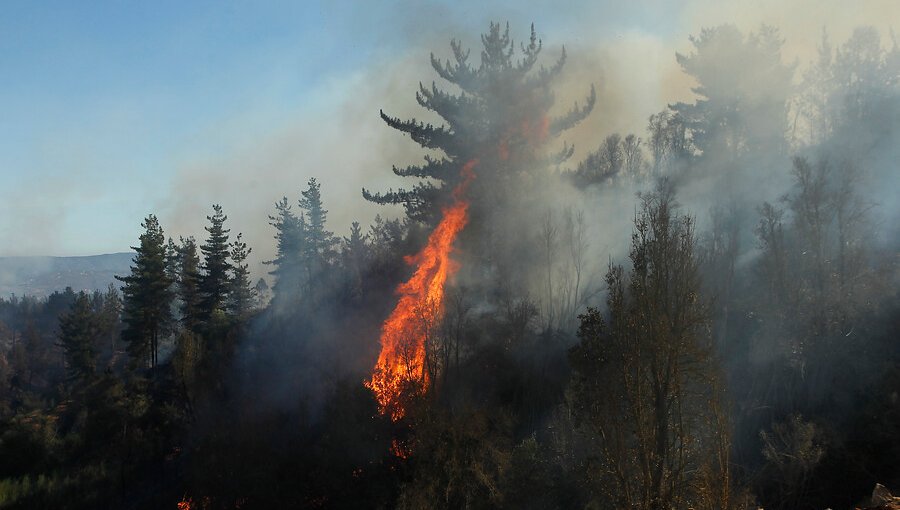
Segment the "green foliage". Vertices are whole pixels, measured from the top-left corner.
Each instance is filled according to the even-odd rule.
[[[230,285],[228,296],[228,310],[232,317],[239,321],[245,320],[254,302],[255,289],[251,286],[249,266],[246,261],[252,250],[242,240],[242,236],[240,232],[231,246]]]
[[[324,298],[320,294],[322,288],[330,283],[332,265],[336,259],[336,247],[339,243],[339,239],[330,231],[326,227],[327,210],[323,206],[320,190],[321,186],[314,177],[309,179],[306,190],[301,192],[302,197],[299,201],[299,206],[301,210],[300,225],[303,237],[302,265],[304,275],[302,284],[302,291],[307,301],[320,302]]]
[[[679,103],[673,106],[684,121],[694,147],[708,159],[725,157],[726,162],[747,155],[782,154],[786,147],[784,137],[787,127],[787,109],[795,65],[784,65],[781,60],[782,39],[774,27],[763,25],[758,32],[745,35],[732,25],[723,25],[704,29],[699,36],[690,38],[695,50],[688,55],[678,54],[676,59],[686,73],[695,78],[699,85],[692,90],[702,98],[691,104]]]
[[[303,212],[302,216],[305,220],[305,231],[306,245],[308,252],[307,256],[313,259],[312,263],[323,264],[330,262],[334,256],[334,247],[339,241],[326,227],[327,210],[324,209],[320,192],[321,186],[315,178],[310,178],[307,185],[307,189],[301,192],[302,197],[299,201],[299,207]]]
[[[38,473],[53,466],[56,460],[56,450],[61,443],[56,434],[56,418],[39,412],[32,412],[24,415],[17,416],[1,424],[0,433],[0,458],[5,459],[0,466],[0,477],[16,477],[29,473]]]
[[[230,254],[228,239],[229,229],[224,228],[224,224],[227,218],[219,204],[213,205],[214,214],[206,218],[211,224],[204,229],[208,232],[207,241],[199,247],[203,255],[202,269],[203,273],[199,282],[199,289],[201,294],[200,315],[203,320],[210,320],[215,310],[224,310],[230,283],[229,274],[231,267],[229,262]]]
[[[191,332],[197,332],[202,319],[201,312],[202,295],[200,289],[201,276],[200,263],[196,242],[193,237],[186,238],[182,237],[179,245],[176,249],[176,273],[177,295],[179,302],[180,322],[183,328]]]
[[[274,259],[265,263],[274,267],[269,273],[275,277],[273,287],[275,305],[296,301],[299,296],[300,283],[302,275],[302,254],[305,249],[303,233],[300,220],[291,209],[289,200],[285,197],[275,204],[276,214],[269,216],[269,224],[275,228],[276,254]]]
[[[283,310],[296,310],[301,307],[312,308],[321,307],[329,297],[328,292],[334,282],[334,267],[338,260],[337,248],[341,240],[326,228],[327,212],[321,198],[321,186],[315,178],[310,178],[298,202],[300,217],[294,214],[286,198],[276,203],[276,214],[269,217],[270,223],[276,230],[275,237],[277,242],[275,259],[265,263],[275,266],[270,273],[275,276],[273,301],[276,307]]]
[[[369,244],[369,234],[363,234],[359,222],[352,222],[349,237],[344,237],[342,241],[341,262],[346,272],[346,286],[349,299],[357,301],[363,297],[365,290],[363,279],[364,274],[371,259],[371,248]]]
[[[445,124],[437,126],[412,119],[404,121],[381,112],[381,117],[390,127],[407,134],[424,149],[441,151],[441,157],[425,156],[425,164],[392,169],[399,176],[432,179],[415,185],[412,189],[375,193],[363,190],[365,199],[382,204],[403,204],[410,219],[434,223],[443,202],[449,198],[449,191],[460,181],[459,171],[470,160],[478,160],[479,189],[492,190],[492,194],[480,194],[473,189],[475,207],[487,207],[492,205],[489,201],[504,202],[497,192],[511,189],[512,184],[539,170],[543,172],[550,163],[558,165],[572,155],[568,145],[555,157],[547,158],[543,153],[544,143],[583,120],[592,111],[596,97],[593,88],[584,104],[553,120],[547,116],[555,100],[550,86],[559,75],[566,60],[565,50],[551,67],[535,70],[542,48],[532,25],[529,41],[521,47],[521,58],[516,58],[516,46],[509,34],[509,26],[504,31],[499,23],[491,23],[488,33],[482,35],[481,63],[476,67],[468,61],[470,53],[455,39],[451,41],[452,61],[442,62],[432,54],[430,63],[436,74],[462,92],[456,94],[439,89],[434,83],[429,88],[421,83],[416,98],[420,106],[439,115]]]
[[[60,318],[60,345],[64,352],[69,380],[82,384],[90,382],[96,372],[99,353],[99,344],[101,329],[101,318],[93,309],[87,294],[81,292],[76,299],[71,311]]]
[[[627,267],[609,261],[605,309],[581,280],[581,268],[604,263],[585,250],[590,234],[607,226],[570,212],[536,227],[537,214],[563,209],[556,194],[541,204],[518,192],[546,184],[539,173],[572,155],[568,145],[556,158],[543,155],[544,142],[588,115],[594,99],[555,120],[544,117],[553,104],[550,87],[566,55],[549,69],[535,69],[541,46],[533,31],[518,57],[508,32],[493,23],[482,39],[481,65],[474,67],[457,41],[450,43],[454,62],[431,62],[455,92],[421,87],[418,102],[444,119],[444,127],[382,117],[424,147],[444,153],[396,173],[431,180],[411,190],[366,198],[407,205],[406,220],[376,219],[368,229],[355,222],[342,240],[328,230],[320,184],[310,178],[293,211],[287,197],[275,204],[274,298],[270,306],[255,311],[247,258],[251,251],[240,234],[230,242],[222,207],[214,206],[201,256],[192,237],[166,245],[157,219],[149,215],[121,300],[115,289],[88,295],[67,289],[45,299],[0,299],[0,508],[169,508],[184,497],[208,508],[608,508],[717,510],[750,507],[755,495],[765,508],[851,507],[875,482],[897,479],[900,361],[895,245],[876,241],[861,182],[867,159],[831,137],[852,127],[873,135],[894,112],[896,50],[883,51],[871,30],[860,30],[835,51],[823,46],[813,82],[821,100],[809,116],[821,124],[822,155],[783,161],[784,90],[793,68],[780,63],[781,42],[770,28],[747,36],[728,26],[705,30],[679,62],[698,82],[699,100],[651,116],[647,143],[653,162],[644,165],[640,138],[610,135],[577,171],[586,183],[609,182],[612,176],[675,173],[685,185],[696,184],[688,169],[702,168],[716,176],[755,172],[769,155],[794,181],[780,202],[760,206],[756,218],[742,201],[715,208],[706,242],[697,245],[693,217],[678,214],[672,186],[640,195]],[[478,187],[472,189],[472,220],[458,246],[462,266],[477,269],[447,285],[442,320],[428,323],[428,392],[410,391],[406,416],[396,423],[378,413],[374,395],[363,385],[377,353],[377,332],[396,301],[395,287],[409,272],[403,256],[417,250],[462,162],[479,157]],[[154,368],[154,377],[122,369],[117,343],[120,312],[133,366]],[[538,254],[542,264],[517,273],[506,267]],[[758,250],[741,249],[755,217]],[[547,291],[534,301],[525,290],[531,277]],[[734,59],[747,61],[735,74],[718,72]],[[171,328],[174,293],[181,328]],[[570,333],[581,310],[577,339]]]
[[[137,368],[158,366],[159,341],[165,334],[172,322],[171,305],[173,298],[170,276],[167,272],[166,248],[164,234],[155,215],[150,214],[141,225],[146,229],[140,237],[140,245],[133,248],[136,253],[130,275],[116,278],[123,282],[123,310],[125,327],[122,332],[122,338],[126,342],[132,366]]]

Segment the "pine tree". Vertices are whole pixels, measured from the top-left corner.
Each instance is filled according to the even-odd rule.
[[[718,27],[703,29],[700,36],[690,38],[695,51],[688,55],[676,54],[677,60],[685,72],[696,79],[699,85],[692,90],[701,98],[692,104],[678,103],[672,106],[684,121],[694,146],[708,158],[719,157],[733,160],[745,155],[763,153],[780,154],[786,149],[787,109],[795,66],[782,64],[781,53],[783,42],[775,28],[763,25],[758,32],[745,35],[732,25],[723,25]],[[728,68],[732,72],[721,72]]]
[[[201,304],[200,282],[201,278],[199,257],[194,237],[182,238],[177,249],[177,290],[179,301],[180,320],[182,327],[191,332],[196,332],[197,328],[201,322]]]
[[[371,250],[368,244],[368,234],[363,234],[359,222],[354,221],[351,226],[350,236],[343,238],[341,257],[342,255],[344,273],[348,279],[348,294],[352,300],[357,300],[362,297],[364,292],[363,281],[363,273],[365,265],[370,260]]]
[[[116,339],[121,335],[120,324],[122,308],[122,300],[114,284],[110,283],[102,300],[102,309],[100,313],[101,328],[108,337],[110,341],[110,352],[114,353],[116,346]]]
[[[269,301],[270,295],[270,287],[264,278],[260,277],[254,287],[254,306],[259,309],[261,309],[265,307]]]
[[[480,66],[475,67],[468,62],[469,52],[456,40],[450,41],[454,62],[442,62],[432,54],[430,63],[439,76],[462,91],[457,95],[440,89],[433,83],[429,89],[421,84],[415,98],[422,107],[438,114],[446,122],[439,126],[412,120],[404,121],[381,112],[382,119],[391,127],[407,134],[423,148],[443,152],[440,158],[425,156],[425,164],[392,169],[399,176],[431,179],[408,190],[373,193],[363,189],[365,199],[382,204],[403,204],[409,217],[416,220],[433,221],[439,212],[439,206],[459,180],[460,168],[470,160],[478,159],[479,191],[471,189],[473,205],[488,207],[502,204],[513,183],[550,165],[559,165],[573,154],[573,147],[566,146],[554,156],[546,158],[543,144],[584,119],[592,110],[595,100],[593,87],[584,107],[577,105],[561,118],[549,119],[548,112],[555,101],[550,85],[558,77],[566,58],[565,50],[553,66],[534,71],[542,46],[532,26],[528,44],[521,46],[523,56],[517,61],[514,56],[516,46],[509,35],[509,27],[502,31],[499,24],[491,23],[489,32],[481,37],[483,47]]]
[[[178,264],[179,260],[178,247],[170,236],[167,242],[166,247],[166,252],[165,256],[166,260],[166,271],[169,279],[173,284],[178,282]]]
[[[59,344],[63,351],[66,362],[67,377],[69,381],[80,383],[88,382],[95,376],[99,353],[99,341],[101,333],[101,324],[100,319],[94,311],[89,296],[82,291],[77,297],[70,311],[59,318]]]
[[[123,295],[124,327],[121,338],[128,344],[127,348],[134,367],[156,367],[158,363],[159,340],[165,333],[172,320],[171,309],[173,294],[170,288],[171,284],[167,270],[165,237],[156,217],[150,214],[142,224],[146,231],[140,236],[140,246],[131,248],[136,251],[130,275],[116,278],[126,284],[122,287]]]
[[[51,363],[51,357],[48,347],[42,338],[37,326],[33,320],[28,320],[22,337],[17,343],[17,347],[14,351],[14,365],[19,381],[26,386],[31,386],[36,376],[40,377],[50,369]]]
[[[213,205],[214,214],[206,217],[211,224],[205,228],[209,235],[205,244],[200,247],[203,254],[202,275],[199,282],[199,287],[201,294],[201,317],[208,321],[216,310],[223,310],[229,289],[229,274],[230,269],[229,258],[230,257],[228,235],[231,230],[223,228],[227,218],[219,204]]]
[[[246,261],[252,250],[242,240],[242,236],[240,232],[231,246],[231,255],[232,263],[230,267],[231,273],[228,303],[228,310],[232,316],[239,321],[245,319],[254,302],[254,289],[251,285],[249,267]]]
[[[322,202],[320,190],[321,186],[315,178],[309,178],[307,190],[302,191],[302,197],[299,201],[299,205],[302,211],[300,222],[304,248],[303,256],[306,276],[305,289],[307,295],[328,276],[327,272],[336,257],[336,247],[339,243],[339,239],[330,231],[326,227],[327,210],[325,210]]]
[[[276,214],[269,216],[269,224],[275,228],[276,250],[276,255],[274,259],[263,263],[274,266],[270,273],[275,279],[272,287],[273,299],[277,304],[286,304],[297,300],[299,296],[301,272],[301,257],[303,249],[302,243],[303,237],[300,220],[291,209],[288,199],[285,197],[275,204]]]

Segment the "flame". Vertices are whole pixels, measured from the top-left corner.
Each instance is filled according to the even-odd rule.
[[[408,458],[411,454],[411,450],[408,444],[402,442],[395,438],[396,439],[392,439],[390,450],[393,455],[399,459],[404,460]]]
[[[185,495],[180,502],[177,503],[177,510],[206,510],[212,507],[212,502],[208,496],[200,498],[196,501],[196,506],[194,499]],[[248,501],[248,499],[244,497],[234,500],[234,508],[237,510],[241,509]]]
[[[453,202],[443,210],[443,218],[429,237],[427,244],[416,256],[406,258],[407,263],[416,265],[416,270],[412,277],[396,289],[400,297],[395,308],[383,325],[380,340],[382,349],[370,380],[365,383],[375,394],[381,413],[389,415],[396,422],[407,413],[402,399],[405,392],[426,392],[429,385],[429,373],[426,367],[426,345],[432,332],[443,312],[444,286],[447,279],[459,268],[450,257],[454,240],[466,224],[469,203],[462,197],[474,176],[473,169],[477,162],[476,158],[466,163],[461,170],[462,181],[453,191]],[[516,131],[529,144],[540,144],[549,137],[550,119],[545,115],[535,120],[526,119],[500,140],[496,148],[497,155],[502,161],[510,158],[509,138]],[[391,448],[398,457],[406,458],[409,450],[395,441]]]
[[[467,223],[468,202],[462,197],[474,177],[473,169],[478,160],[471,160],[463,166],[461,172],[462,180],[453,191],[453,202],[443,210],[443,218],[429,237],[426,245],[416,256],[407,258],[407,263],[417,265],[412,277],[396,289],[400,297],[395,308],[383,325],[380,340],[382,348],[371,379],[365,385],[375,393],[382,414],[389,414],[395,422],[406,414],[401,398],[405,389],[426,391],[430,382],[426,364],[426,344],[435,324],[443,312],[444,287],[446,280],[456,272],[458,265],[450,258],[453,242]]]

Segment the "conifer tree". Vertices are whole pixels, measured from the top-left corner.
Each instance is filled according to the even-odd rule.
[[[676,54],[677,60],[686,73],[695,78],[699,85],[692,90],[701,98],[691,104],[678,103],[672,106],[684,121],[692,143],[706,158],[717,157],[736,159],[749,154],[764,153],[779,154],[786,149],[784,136],[787,128],[787,108],[795,66],[782,63],[781,50],[783,41],[775,28],[763,25],[758,32],[745,35],[732,25],[723,25],[718,27],[703,29],[699,36],[690,38],[695,50],[690,55]],[[734,72],[721,72],[727,68]]]
[[[371,252],[368,242],[368,234],[363,234],[359,222],[354,221],[351,226],[350,236],[343,238],[341,257],[342,256],[344,269],[348,279],[348,292],[351,298],[355,300],[360,298],[363,293],[363,270],[367,261],[369,261]]]
[[[103,331],[108,337],[110,341],[110,347],[111,353],[115,351],[116,345],[116,339],[121,335],[120,323],[122,308],[122,301],[118,291],[113,283],[110,283],[103,297],[103,302],[101,314],[101,326]]]
[[[307,190],[302,191],[302,197],[299,201],[299,205],[302,211],[300,224],[304,242],[304,263],[306,271],[306,287],[307,292],[311,291],[314,285],[320,282],[326,275],[325,273],[336,257],[336,247],[340,240],[330,231],[326,227],[327,210],[323,206],[320,190],[321,186],[315,178],[309,178]]]
[[[89,382],[95,375],[99,352],[99,339],[101,332],[101,324],[100,319],[93,309],[90,299],[86,293],[80,292],[77,297],[69,312],[60,317],[59,326],[59,345],[63,350],[66,362],[67,377],[70,381],[80,383]]]
[[[288,303],[294,301],[299,297],[300,281],[302,269],[301,257],[303,249],[303,235],[300,220],[291,209],[288,199],[284,197],[275,204],[276,214],[269,216],[269,224],[275,228],[276,250],[276,255],[274,259],[263,263],[274,267],[269,273],[275,278],[272,288],[273,298],[278,304]]]
[[[178,268],[179,258],[178,247],[171,237],[167,240],[165,257],[166,261],[166,271],[169,279],[174,285],[178,280]]]
[[[430,88],[421,84],[415,98],[423,108],[435,112],[445,123],[437,126],[412,119],[404,120],[381,113],[382,119],[391,127],[407,134],[425,149],[441,151],[441,157],[425,156],[425,164],[392,169],[399,176],[431,179],[416,185],[411,189],[376,193],[363,190],[365,199],[382,204],[403,204],[409,217],[414,220],[433,221],[441,203],[459,180],[460,168],[469,160],[478,159],[478,190],[469,190],[475,206],[501,205],[513,182],[527,179],[527,175],[563,162],[573,154],[572,147],[566,146],[553,156],[545,156],[544,144],[584,119],[592,110],[595,100],[593,87],[584,106],[575,105],[566,115],[550,120],[548,112],[555,101],[550,85],[558,77],[566,59],[565,49],[552,67],[535,70],[542,47],[533,27],[527,44],[521,45],[522,57],[514,58],[516,45],[510,37],[508,24],[502,31],[500,24],[491,23],[488,34],[482,35],[481,64],[475,68],[468,60],[470,52],[457,40],[450,41],[454,60],[443,62],[432,54],[431,64],[436,73],[461,91],[456,94],[439,89],[433,82]]]
[[[200,281],[201,277],[200,264],[196,241],[193,237],[182,238],[177,249],[177,290],[179,301],[180,320],[182,327],[191,332],[195,332],[201,321],[201,304]]]
[[[270,287],[264,278],[260,277],[254,287],[254,306],[259,309],[264,308],[269,300]]]
[[[202,275],[199,282],[199,287],[201,294],[201,317],[208,321],[216,310],[223,310],[229,289],[229,275],[230,267],[229,260],[230,254],[228,236],[230,230],[223,227],[227,218],[219,204],[213,205],[214,214],[206,217],[211,224],[204,229],[208,232],[207,242],[199,247],[203,254]]]
[[[228,303],[228,310],[232,317],[240,321],[246,317],[253,303],[254,295],[254,289],[251,285],[249,267],[246,261],[252,250],[243,240],[240,232],[231,246],[231,257],[232,263],[230,267],[231,273]]]
[[[127,346],[133,367],[156,367],[158,363],[159,340],[165,333],[172,319],[171,310],[173,294],[170,288],[171,284],[167,270],[165,237],[156,217],[150,214],[142,224],[145,231],[140,237],[140,246],[131,248],[136,251],[130,275],[116,278],[125,284],[122,288],[123,294],[124,327],[122,337]]]

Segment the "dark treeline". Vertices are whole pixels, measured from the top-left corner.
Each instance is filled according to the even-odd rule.
[[[493,24],[481,40],[478,65],[459,41],[452,41],[449,61],[432,56],[432,68],[450,88],[421,84],[415,99],[443,124],[381,117],[430,152],[423,165],[393,169],[397,175],[422,179],[410,189],[362,192],[370,202],[404,205],[404,217],[351,225],[345,238],[330,231],[319,183],[313,177],[295,197],[278,200],[268,220],[276,248],[267,279],[251,280],[247,259],[251,248],[228,229],[226,212],[214,205],[203,238],[168,238],[154,215],[145,218],[130,272],[105,293],[58,292],[45,299],[0,299],[0,508],[461,508],[820,509],[862,504],[876,482],[900,489],[900,311],[896,191],[900,117],[900,48],[885,48],[877,31],[861,27],[847,40],[833,44],[824,33],[816,61],[801,66],[783,62],[779,32],[768,26],[747,35],[728,25],[703,30],[677,62],[697,82],[695,102],[669,105],[648,118],[647,133],[601,136],[580,162],[564,134],[591,114],[597,98],[590,84],[575,104],[558,104],[552,90],[568,60],[565,51],[542,67],[542,45],[533,31],[523,44],[512,40],[508,28]],[[477,175],[468,192],[469,223],[455,244],[459,271],[449,283],[442,313],[422,310],[428,389],[411,380],[401,398],[406,414],[396,422],[383,415],[366,385],[379,352],[379,328],[396,303],[395,289],[412,271],[405,258],[420,250],[471,160]]]

